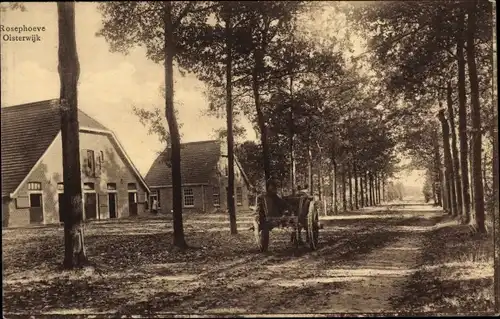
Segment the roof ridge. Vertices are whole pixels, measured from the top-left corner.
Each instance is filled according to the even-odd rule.
[[[37,106],[40,104],[41,104],[49,102],[54,102],[60,100],[57,98],[53,98],[55,99],[49,99],[38,101],[31,102],[20,104],[11,105],[7,106],[7,105],[0,107],[3,109],[1,110],[8,109],[24,107],[33,106]]]
[[[78,108],[78,111],[82,113],[94,121],[98,124],[105,128],[106,130],[111,131],[108,127],[104,125],[93,117],[89,115],[85,112],[82,109]]]
[[[214,139],[213,140],[209,140],[197,141],[187,142],[181,143],[181,145],[190,144],[200,144],[204,143],[219,142],[218,140]]]

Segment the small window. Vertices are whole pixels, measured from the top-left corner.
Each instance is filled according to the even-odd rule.
[[[102,170],[101,159],[99,152],[97,155],[95,166],[96,164],[96,176],[100,176]]]
[[[104,161],[104,152],[102,151],[100,151],[100,159],[101,165]]]
[[[95,162],[95,158],[94,151],[92,150],[87,150],[87,170],[89,174],[87,175],[91,176],[95,176],[96,171]]]
[[[220,206],[220,189],[217,187],[213,187],[212,193],[213,199],[213,206]]]
[[[93,183],[84,183],[83,188],[84,190],[89,191],[95,190],[95,184]]]
[[[194,193],[192,188],[187,188],[183,190],[184,200],[184,206],[187,207],[194,207]]]
[[[39,182],[29,182],[28,185],[28,190],[37,191],[41,191],[42,187],[41,189],[41,183]]]
[[[128,186],[128,190],[133,190],[133,191],[137,190],[137,188],[136,183],[128,183],[127,188]]]
[[[64,190],[64,184],[62,183],[58,183],[57,186],[57,190],[63,192]]]
[[[117,188],[116,183],[107,183],[107,190],[111,190],[113,191],[117,190]]]
[[[226,163],[224,166],[225,176],[227,177],[229,175],[229,171],[228,166]]]
[[[243,195],[242,189],[241,187],[237,187],[236,190],[236,204],[238,205],[242,205]]]

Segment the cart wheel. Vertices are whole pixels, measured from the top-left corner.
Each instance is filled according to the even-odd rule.
[[[309,245],[312,250],[316,250],[318,246],[319,236],[319,215],[314,201],[310,201],[309,206],[307,220],[307,235],[309,239]]]
[[[268,250],[269,242],[269,228],[267,224],[268,223],[263,222],[261,226],[258,221],[254,221],[254,231],[255,239],[259,248],[260,252],[265,252]]]

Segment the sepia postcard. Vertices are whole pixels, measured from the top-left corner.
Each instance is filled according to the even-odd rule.
[[[166,318],[181,317],[312,317],[487,316],[500,315],[500,243],[496,23],[496,2],[484,0],[438,1],[184,1],[2,2],[0,6],[1,65],[2,317]]]

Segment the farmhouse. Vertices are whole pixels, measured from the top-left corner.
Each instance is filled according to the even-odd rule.
[[[59,105],[57,99],[1,108],[1,148],[2,160],[1,164],[2,184],[2,226],[22,226],[30,224],[44,224],[57,223],[61,221],[60,203],[64,192]],[[81,164],[84,213],[84,219],[101,219],[116,218],[144,213],[149,190],[145,182],[118,141],[114,133],[80,110],[79,115]]]
[[[227,190],[228,172],[227,149],[226,144],[215,140],[186,143],[181,144],[181,166],[183,209],[189,211],[212,212],[227,209]],[[145,178],[151,190],[150,201],[157,198],[162,213],[169,213],[172,208],[172,180],[169,156],[171,148],[167,148],[155,160]],[[240,211],[249,209],[249,194],[250,184],[239,162],[235,159],[235,197],[236,209]]]

